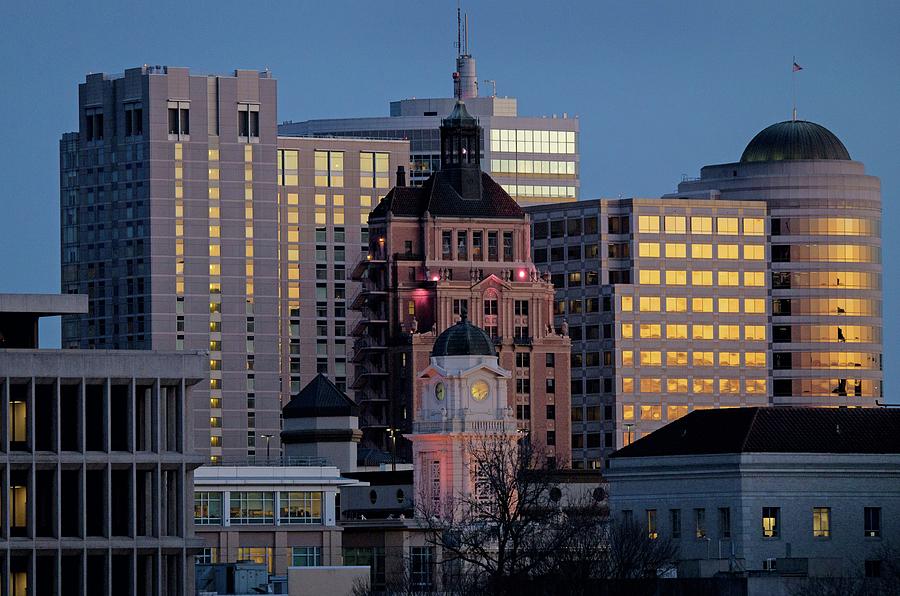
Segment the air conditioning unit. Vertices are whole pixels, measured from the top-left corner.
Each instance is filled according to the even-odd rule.
[[[763,561],[763,571],[776,571],[776,563],[777,559],[773,558],[768,558]]]

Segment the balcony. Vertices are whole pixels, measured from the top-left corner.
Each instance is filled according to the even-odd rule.
[[[387,350],[387,346],[380,344],[372,338],[367,337],[358,339],[355,343],[354,347],[354,351],[352,359],[354,363],[361,363],[367,359],[382,355]]]
[[[354,336],[359,336],[363,335],[363,331],[368,327],[373,326],[388,325],[387,315],[385,313],[373,310],[366,307],[363,307],[360,311],[362,316],[355,326],[351,334]]]
[[[351,279],[358,281],[361,279],[363,273],[371,266],[382,266],[386,265],[386,256],[383,250],[376,250],[363,255],[356,263],[351,271]]]
[[[524,336],[517,336],[512,339],[515,346],[533,346],[533,338]]]
[[[380,367],[359,367],[356,377],[351,387],[356,390],[360,390],[378,380],[386,378],[388,376],[388,372]]]
[[[395,261],[424,261],[425,259],[424,255],[416,253],[408,252],[402,253],[394,253],[393,257]]]
[[[364,287],[355,295],[351,301],[350,306],[351,310],[360,310],[368,303],[371,305],[377,301],[385,298],[388,293],[384,290],[366,288],[364,283]]]

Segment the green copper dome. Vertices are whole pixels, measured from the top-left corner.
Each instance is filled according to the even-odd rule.
[[[808,121],[786,121],[769,126],[757,134],[746,147],[740,159],[741,163],[792,160],[851,160],[850,155],[843,143],[830,131],[824,127]]]
[[[491,338],[485,331],[469,322],[467,318],[463,319],[440,334],[435,341],[431,355],[433,357],[466,355],[496,356],[496,352]]]

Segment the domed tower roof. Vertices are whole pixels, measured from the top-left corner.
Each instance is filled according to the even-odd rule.
[[[485,331],[469,322],[464,316],[459,322],[442,332],[436,339],[431,353],[431,357],[456,356],[463,355],[496,356],[496,352],[491,338]]]
[[[760,132],[749,142],[740,159],[741,163],[756,162],[794,160],[851,160],[849,153],[837,136],[823,126],[807,121],[796,121],[792,120],[771,125]]]

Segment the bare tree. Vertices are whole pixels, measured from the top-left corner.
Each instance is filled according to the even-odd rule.
[[[611,578],[649,578],[671,565],[677,554],[671,542],[662,539],[652,540],[636,526],[609,525],[606,506],[587,491],[574,494],[559,482],[559,476],[549,469],[543,449],[526,440],[516,443],[501,437],[484,436],[467,444],[471,489],[441,504],[440,510],[428,509],[434,501],[421,495],[417,500],[417,512],[426,528],[429,542],[441,548],[445,572],[444,577],[457,585],[466,583],[466,592],[499,595],[529,593],[596,593],[593,581]]]

